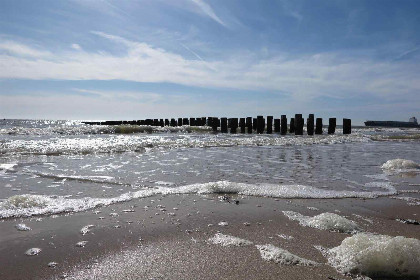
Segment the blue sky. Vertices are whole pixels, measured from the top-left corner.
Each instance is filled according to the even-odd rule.
[[[313,112],[317,117],[348,117],[360,124],[366,119],[391,120],[407,120],[411,115],[420,117],[420,1],[354,0],[305,1],[299,0],[258,1],[242,0],[186,0],[90,1],[86,0],[60,1],[5,1],[0,1],[0,118],[107,119],[130,119],[199,116],[220,116],[237,117],[302,113],[306,115]]]

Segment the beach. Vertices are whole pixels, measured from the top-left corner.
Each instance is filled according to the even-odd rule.
[[[354,279],[361,276],[382,279],[397,277],[401,279],[418,279],[420,233],[418,229],[420,195],[419,146],[417,129],[380,129],[356,128],[351,135],[320,135],[316,136],[215,134],[204,128],[200,130],[186,127],[176,130],[154,128],[153,131],[122,134],[107,126],[86,126],[78,122],[3,121],[0,131],[0,186],[0,279]],[[358,255],[342,243],[354,239],[357,244],[367,244],[367,255]],[[381,270],[383,263],[390,268]]]

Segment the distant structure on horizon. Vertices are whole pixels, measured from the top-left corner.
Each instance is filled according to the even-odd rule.
[[[369,121],[369,120],[365,122],[365,126],[371,126],[378,127],[376,126],[385,127],[412,127],[416,128],[420,127],[418,124],[416,117],[411,117],[408,122],[396,121]]]

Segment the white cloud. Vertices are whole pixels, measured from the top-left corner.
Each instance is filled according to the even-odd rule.
[[[76,50],[82,50],[81,46],[78,44],[75,43],[71,45],[71,49],[72,48]]]
[[[403,96],[417,102],[420,83],[418,64],[414,61],[383,62],[339,53],[324,53],[313,55],[304,55],[300,57],[291,57],[286,54],[279,55],[262,60],[250,54],[242,55],[237,54],[223,60],[204,61],[197,59],[187,59],[178,54],[166,51],[141,42],[133,42],[120,37],[99,32],[93,33],[127,48],[126,54],[117,56],[102,52],[72,52],[51,54],[47,51],[32,52],[32,56],[39,55],[37,60],[20,56],[20,53],[31,53],[32,48],[16,43],[9,43],[8,46],[15,45],[22,46],[13,52],[0,54],[0,78],[12,78],[42,80],[47,79],[72,80],[120,80],[158,83],[163,82],[202,87],[285,92],[289,94],[296,100],[309,100],[322,96],[341,98],[356,95],[370,94],[389,99],[399,99]],[[38,54],[49,53],[48,59]]]

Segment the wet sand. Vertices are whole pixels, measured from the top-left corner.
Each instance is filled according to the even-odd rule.
[[[304,215],[313,216],[325,212],[334,212],[356,222],[364,231],[393,236],[402,236],[420,239],[420,232],[417,225],[403,224],[395,218],[420,220],[419,206],[408,206],[406,202],[385,197],[374,199],[281,199],[233,196],[240,201],[238,205],[219,200],[217,195],[169,195],[145,198],[79,213],[6,220],[0,221],[0,279],[227,279],[351,279],[337,272],[313,245],[319,245],[329,248],[338,246],[349,234],[326,231],[302,226],[296,221],[289,220],[281,211],[295,211]],[[320,263],[320,266],[310,267],[291,265],[281,265],[263,260],[255,245],[271,244],[289,251],[298,256]],[[206,242],[218,232],[252,241],[254,245],[242,247],[224,247]],[[24,251],[34,247],[41,248],[39,255],[27,256]],[[33,230],[18,232],[14,226],[23,222]],[[94,225],[86,235],[79,232],[85,225]],[[88,241],[85,247],[77,247],[76,242]],[[289,240],[280,238],[279,233],[294,237]],[[47,267],[49,262],[57,262],[56,268]],[[218,226],[220,221],[226,221],[228,226]],[[314,206],[320,210],[308,209]]]

